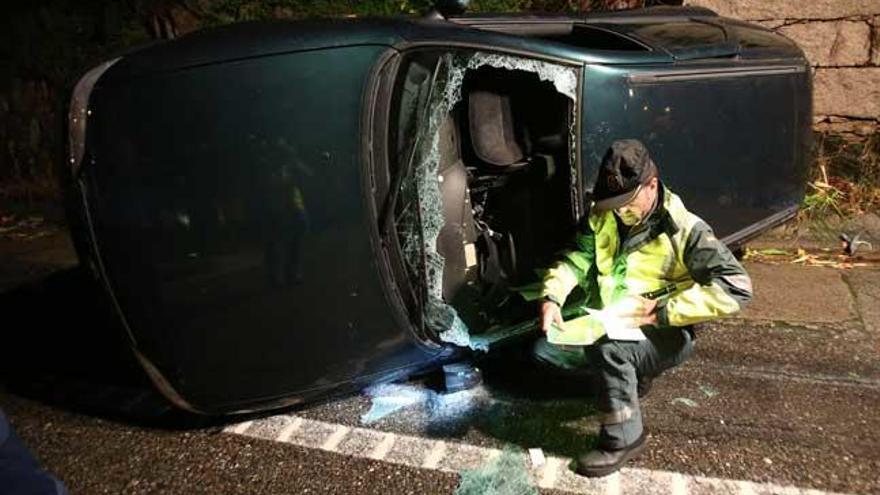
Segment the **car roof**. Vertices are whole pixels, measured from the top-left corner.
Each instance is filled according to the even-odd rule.
[[[604,31],[637,43],[652,51],[668,53],[674,60],[691,60],[733,55],[746,58],[803,58],[803,52],[790,40],[761,26],[719,16],[712,10],[700,7],[683,7],[660,6],[618,11],[591,12],[576,14],[481,14],[450,17],[448,21],[478,29],[549,39],[558,38],[562,43],[575,41],[586,50],[591,48],[588,40],[578,40],[576,36],[562,36],[577,28]]]
[[[658,6],[652,7],[620,10],[598,11],[575,13],[539,13],[535,12],[467,14],[449,17],[448,21],[464,24],[475,24],[531,21],[536,22],[559,21],[582,22],[618,22],[623,23],[656,22],[665,18],[674,19],[700,17],[718,17],[717,13],[707,8],[701,7],[689,7]]]
[[[434,43],[453,40],[476,46],[538,54],[575,62],[619,64],[658,63],[736,55],[779,58],[803,58],[802,52],[788,39],[757,26],[723,18],[705,8],[655,7],[623,11],[560,15],[550,14],[493,14],[467,15],[440,19],[395,17],[387,18],[349,18],[261,21],[239,23],[194,32],[174,41],[157,43],[126,53],[103,80],[107,83],[121,79],[211,64],[296,51],[360,45],[404,46],[411,43]],[[604,34],[604,44],[615,36],[622,46],[598,47],[589,45],[599,32]],[[743,50],[741,40],[756,35],[762,40],[761,50]],[[583,29],[591,32],[590,36],[581,36]]]

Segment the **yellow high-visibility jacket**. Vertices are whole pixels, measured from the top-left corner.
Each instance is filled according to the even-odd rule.
[[[561,260],[549,269],[543,280],[542,296],[561,305],[576,286],[583,287],[589,298],[595,301],[597,295],[600,304],[604,307],[628,295],[640,295],[668,288],[669,295],[658,300],[658,326],[683,326],[731,315],[740,310],[752,297],[752,285],[749,276],[727,247],[715,237],[710,227],[697,216],[687,211],[679,197],[660,184],[657,206],[645,221],[636,226],[622,238],[618,230],[622,228],[612,211],[594,212],[575,240],[576,248],[565,252]]]

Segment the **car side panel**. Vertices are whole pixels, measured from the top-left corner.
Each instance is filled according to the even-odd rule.
[[[585,175],[588,188],[592,190],[601,156],[613,140],[632,137],[643,140],[659,167],[662,179],[684,198],[689,208],[713,225],[719,238],[737,239],[764,220],[793,211],[803,199],[807,170],[811,100],[809,70],[800,60],[781,64],[747,67],[728,65],[609,67],[587,66],[584,85],[583,144]]]
[[[371,236],[375,235],[375,221],[367,212],[363,191],[361,108],[367,75],[388,47],[361,46],[286,54],[231,62],[99,85],[93,93],[84,181],[97,243],[108,281],[139,349],[183,399],[202,412],[226,412],[286,398],[290,400],[352,380],[424,363],[433,354],[414,342],[409,329],[396,325],[380,280]]]

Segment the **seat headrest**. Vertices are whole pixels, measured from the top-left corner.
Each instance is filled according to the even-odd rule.
[[[521,162],[524,158],[524,152],[516,140],[509,96],[484,90],[474,90],[469,95],[469,124],[471,139],[477,157],[494,166],[505,167]]]

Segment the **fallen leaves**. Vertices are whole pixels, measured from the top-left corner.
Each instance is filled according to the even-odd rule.
[[[51,235],[55,231],[54,227],[47,225],[43,217],[33,215],[20,218],[13,214],[0,214],[0,238],[14,240],[32,240]]]
[[[792,264],[808,266],[822,266],[840,269],[849,269],[876,265],[880,260],[876,256],[862,255],[851,256],[828,249],[808,250],[801,248],[794,250],[789,250],[773,248],[765,249],[753,249],[747,248],[743,259],[753,262],[777,265],[784,264]]]

